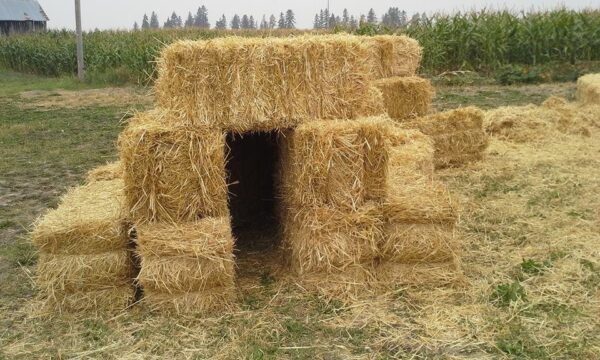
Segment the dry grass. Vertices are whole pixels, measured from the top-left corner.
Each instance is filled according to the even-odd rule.
[[[44,109],[65,108],[72,109],[99,106],[113,106],[117,104],[133,106],[134,105],[150,105],[153,99],[144,91],[133,88],[104,88],[102,89],[88,89],[73,91],[60,89],[51,91],[37,90],[23,92],[19,94],[23,101],[22,108],[27,109]]]
[[[106,181],[118,179],[122,179],[123,175],[123,167],[121,161],[114,161],[106,164],[95,168],[89,171],[86,176],[86,182],[90,183],[96,181]]]

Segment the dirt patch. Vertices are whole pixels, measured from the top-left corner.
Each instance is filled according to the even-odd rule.
[[[83,90],[73,91],[60,89],[49,91],[40,90],[28,91],[20,93],[20,98],[22,102],[21,108],[26,109],[77,108],[81,108],[95,106],[111,106],[134,105],[149,105],[153,102],[153,98],[146,89],[136,88],[128,87],[130,88],[107,88]]]

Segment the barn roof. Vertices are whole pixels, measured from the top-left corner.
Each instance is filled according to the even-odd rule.
[[[40,5],[37,0],[0,0],[0,21],[49,21],[48,17]]]

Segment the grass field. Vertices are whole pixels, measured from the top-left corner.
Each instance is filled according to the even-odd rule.
[[[26,237],[32,221],[55,203],[67,187],[78,185],[88,169],[116,158],[115,142],[123,121],[133,109],[151,108],[152,99],[145,88],[96,88],[89,84],[81,85],[68,78],[44,78],[0,71],[0,219],[0,359],[61,358],[141,359],[164,358],[250,358],[340,359],[357,358],[439,358],[600,359],[600,244],[600,134],[594,128],[590,136],[555,134],[534,143],[514,143],[492,139],[485,161],[462,169],[445,170],[437,173],[461,200],[462,212],[458,230],[463,240],[463,282],[452,287],[401,287],[392,292],[346,303],[301,290],[294,282],[276,278],[266,269],[240,273],[239,308],[232,313],[209,317],[202,316],[171,318],[150,314],[138,307],[115,316],[95,314],[44,316],[38,312],[33,281],[36,253]],[[439,87],[435,107],[442,110],[467,104],[488,108],[512,104],[541,103],[549,94],[573,97],[575,86],[571,83],[507,87],[494,85]]]

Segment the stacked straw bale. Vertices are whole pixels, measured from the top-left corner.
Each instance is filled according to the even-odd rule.
[[[433,97],[435,93],[434,89],[429,80],[414,76],[407,77],[394,77],[381,79],[374,82],[375,86],[380,89],[383,95],[384,106],[388,114],[392,119],[400,121],[413,119],[417,117],[425,116],[429,113]]]
[[[473,107],[467,107],[440,113],[433,114],[425,117],[402,123],[401,125],[406,128],[414,128],[429,136],[434,140],[435,152],[434,163],[436,168],[440,168],[458,166],[471,162],[481,160],[488,145],[488,138],[484,130],[483,123],[484,114],[480,109]]]
[[[440,264],[444,267],[456,261],[459,245],[454,230],[457,217],[457,208],[445,185],[433,178],[434,147],[431,139],[417,130],[392,127],[389,133],[389,173],[387,181],[387,195],[383,205],[384,227],[384,237],[379,249],[384,265],[377,268],[378,277],[387,281],[391,274],[390,269],[399,269],[406,265]]]
[[[40,249],[37,276],[37,282],[49,305],[66,310],[77,310],[96,309],[119,310],[126,308],[132,301],[134,294],[132,283],[133,271],[128,233],[129,225],[125,208],[122,179],[109,181],[98,181],[70,190],[62,199],[57,209],[51,210],[37,222],[31,235],[33,243]]]
[[[284,240],[290,256],[293,268],[299,273],[318,271],[328,272],[341,270],[351,265],[371,262],[377,255],[377,246],[382,236],[383,216],[380,204],[385,194],[385,183],[387,168],[387,155],[384,132],[385,118],[374,117],[355,120],[319,121],[304,123],[286,135],[282,151],[282,189]]]
[[[137,250],[141,260],[141,266],[137,280],[144,290],[144,302],[152,309],[179,312],[207,311],[221,309],[231,303],[234,292],[234,269],[233,248],[234,242],[231,232],[229,217],[207,217],[197,221],[177,224],[157,223],[145,224],[137,226]]]
[[[577,95],[576,93],[577,100],[585,104],[595,104],[600,105],[600,74],[591,74],[580,77],[577,82]]]
[[[151,222],[185,222],[208,216],[213,217],[228,216],[227,190],[225,166],[225,134],[220,130],[171,122],[172,113],[166,110],[158,109],[136,114],[119,138],[119,147],[121,159],[123,164],[126,201],[132,218],[136,224]]]
[[[417,41],[406,36],[390,35],[380,35],[376,36],[363,38],[369,48],[369,54],[368,61],[370,64],[373,79],[379,79],[397,77],[407,77],[414,76],[419,68],[422,57],[422,48]]]

